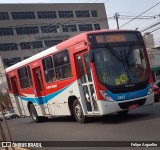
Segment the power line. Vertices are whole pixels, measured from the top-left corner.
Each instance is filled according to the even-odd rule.
[[[160,4],[160,2],[157,3],[145,11],[143,12],[139,15],[127,22],[121,26],[120,27],[120,28],[126,25],[136,19],[150,10],[159,4]]]
[[[152,28],[160,24],[160,20],[157,21],[157,22],[141,30],[141,32],[143,32]]]
[[[150,32],[151,33],[152,33],[160,29],[160,27]]]

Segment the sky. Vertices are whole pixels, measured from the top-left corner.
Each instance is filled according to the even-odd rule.
[[[105,3],[106,13],[108,18],[109,26],[110,29],[115,29],[117,28],[116,21],[114,18],[115,13],[119,13],[119,18],[118,18],[120,29],[133,29],[133,30],[137,28],[140,32],[147,28],[159,22],[160,23],[160,3],[156,5],[160,0],[76,0],[78,1],[72,0],[33,0],[24,0],[6,0],[0,0],[0,4],[4,3]],[[150,32],[153,34],[155,43],[156,46],[160,46],[160,24],[153,28],[152,28],[141,33],[144,34]],[[157,5],[154,7],[152,6]],[[136,18],[137,16],[137,19],[133,19]]]

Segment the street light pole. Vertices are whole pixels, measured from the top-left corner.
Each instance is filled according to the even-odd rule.
[[[114,19],[115,18],[116,19],[117,27],[118,30],[119,28],[119,24],[118,20],[119,16],[119,13],[115,13]]]

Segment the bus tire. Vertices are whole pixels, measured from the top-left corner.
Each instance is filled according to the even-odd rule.
[[[34,105],[32,104],[29,105],[29,109],[30,115],[31,117],[34,122],[38,123],[42,122],[43,117],[42,116],[38,116],[37,112]]]
[[[127,115],[129,111],[130,110],[124,110],[116,113],[118,113],[118,115],[123,116]]]
[[[73,104],[73,108],[74,116],[78,123],[85,123],[87,119],[83,112],[80,102],[78,100],[74,100]]]

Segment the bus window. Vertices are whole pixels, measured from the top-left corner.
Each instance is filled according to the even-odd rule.
[[[11,87],[10,79],[8,75],[9,74],[6,74],[7,84],[8,82],[8,88],[10,92],[12,90]]]
[[[48,83],[54,81],[55,81],[55,74],[53,66],[53,64],[51,56],[47,57],[42,60],[43,67],[45,78],[46,83]]]
[[[81,77],[82,83],[86,83],[86,79],[83,66],[82,57],[80,56],[77,57],[78,66],[80,71],[80,75]]]
[[[87,53],[83,55],[85,56],[84,57],[86,68],[88,80],[90,82],[92,82],[92,79],[90,69],[90,63],[88,53]]]
[[[71,67],[70,62],[69,55],[67,50],[63,50],[65,51],[62,51],[53,55],[54,67],[55,67],[56,79],[59,80],[68,78],[72,76],[71,71]]]
[[[18,75],[20,83],[20,85],[22,89],[27,88],[32,86],[32,80],[29,66],[24,66],[26,67],[23,67],[19,69],[18,70]]]

